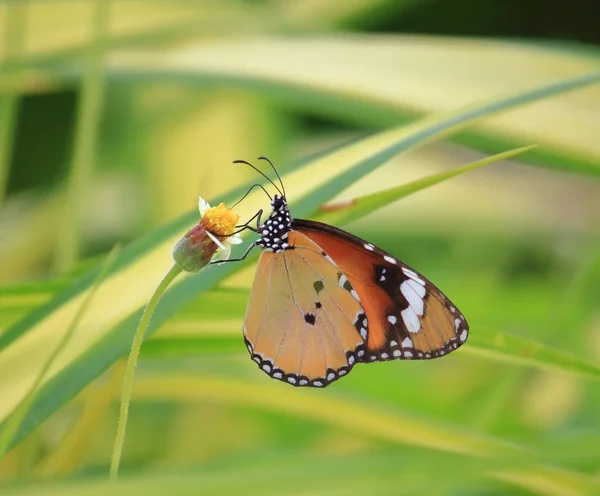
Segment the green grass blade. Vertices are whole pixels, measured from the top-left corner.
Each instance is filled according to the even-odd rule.
[[[371,404],[366,399],[361,403],[335,394],[323,395],[315,391],[299,391],[284,387],[273,381],[260,381],[254,382],[217,376],[197,376],[186,374],[165,374],[139,377],[134,395],[137,399],[149,401],[175,401],[179,402],[214,401],[268,410],[282,414],[311,419],[353,432],[359,432],[364,436],[377,440],[478,457],[503,459],[534,454],[534,450],[456,427],[452,427]]]
[[[12,155],[18,110],[19,99],[18,80],[23,63],[23,53],[27,30],[27,19],[28,5],[19,5],[15,3],[7,5],[4,17],[4,37],[2,41],[5,47],[5,59],[14,59],[14,66],[2,76],[3,82],[8,88],[4,94],[0,94],[0,205],[2,205],[6,190],[12,157]]]
[[[56,347],[51,353],[38,374],[38,375],[25,396],[17,406],[11,416],[3,425],[0,435],[0,458],[4,455],[11,444],[24,419],[35,399],[39,386],[59,355],[66,347],[78,326],[84,314],[102,282],[114,260],[118,252],[118,247],[115,247],[108,255],[103,263],[95,281],[91,289],[87,294],[81,306],[78,310],[69,326],[64,333]]]
[[[498,360],[544,369],[554,370],[576,374],[585,377],[600,380],[600,365],[571,354],[554,349],[536,341],[504,332],[493,331],[477,327],[469,336],[469,346],[465,347],[465,351],[479,356],[484,356]]]
[[[296,452],[292,458],[279,451],[264,451],[258,447],[251,456],[244,456],[224,465],[213,464],[194,466],[185,471],[166,473],[159,469],[141,476],[135,474],[124,477],[113,483],[93,477],[84,479],[40,484],[36,483],[3,493],[7,495],[66,496],[74,495],[81,496],[105,495],[108,491],[111,495],[189,494],[218,495],[236,494],[261,495],[311,494],[316,495],[350,495],[396,493],[399,486],[403,488],[402,494],[428,494],[434,491],[460,492],[460,486],[482,480],[482,472],[498,468],[493,463],[458,457],[451,459],[431,453],[406,453],[392,452],[331,456],[315,453],[305,454]]]
[[[541,494],[556,494],[560,490],[596,489],[600,483],[592,477],[572,471],[550,467],[530,462],[545,457],[545,453],[537,453],[529,447],[521,446],[489,436],[477,434],[460,428],[435,423],[425,419],[370,405],[366,402],[359,404],[353,398],[349,400],[334,395],[326,396],[314,391],[290,392],[276,383],[270,382],[260,385],[243,381],[233,381],[220,377],[198,377],[187,375],[166,375],[143,378],[138,382],[136,392],[139,398],[150,401],[165,400],[181,402],[214,401],[263,409],[295,417],[308,418],[353,432],[359,432],[362,436],[401,445],[409,445],[439,451],[465,455],[471,457],[501,460],[505,463],[502,469],[488,473],[491,477],[501,479],[526,489],[547,489]],[[515,469],[509,467],[517,461]]]
[[[312,217],[322,222],[333,224],[342,224],[355,220],[404,197],[449,179],[492,163],[507,159],[534,149],[538,145],[531,145],[491,156],[451,170],[438,173],[406,184],[353,199],[349,201],[349,206],[345,203],[339,207],[335,204],[322,206],[321,211]]]
[[[597,77],[597,63],[594,59],[545,50],[530,44],[473,41],[449,38],[391,38],[382,39],[342,37],[320,39],[318,49],[313,41],[274,38],[194,45],[159,58],[128,56],[114,60],[111,73],[114,80],[130,82],[162,81],[206,87],[231,87],[257,93],[277,102],[328,117],[333,116],[362,125],[391,126],[425,115],[493,99],[508,92],[522,93],[527,89],[584,74]],[[493,153],[517,146],[524,142],[536,142],[541,146],[532,153],[537,163],[599,177],[600,148],[589,142],[590,122],[583,114],[567,124],[563,117],[570,107],[576,116],[582,102],[591,109],[597,109],[598,90],[594,88],[584,92],[526,108],[510,114],[479,123],[456,137],[472,146]],[[451,62],[453,42],[474,56],[467,72],[454,73]],[[519,77],[512,80],[495,77],[488,78],[486,73],[511,73],[511,59],[520,60],[527,53],[530,58],[527,65],[519,65]],[[547,67],[572,63],[576,60],[581,63],[561,72],[548,72]],[[410,76],[406,76],[404,67],[398,66],[398,57],[412,66]],[[329,60],[339,61],[336,71],[323,71]],[[348,74],[359,73],[366,68],[369,78],[348,78]],[[449,84],[455,89],[449,95],[446,89]],[[440,68],[439,60],[446,60],[447,64]],[[547,64],[530,62],[545,59]],[[434,80],[431,74],[439,74],[439,80]],[[458,63],[464,64],[464,55]]]
[[[79,215],[89,193],[101,114],[104,88],[104,42],[110,18],[111,2],[107,0],[96,0],[93,19],[93,37],[87,52],[85,73],[83,78],[75,133],[75,139],[73,155],[70,171],[62,226],[56,253],[55,266],[58,273],[63,273],[71,270],[77,259],[79,250]]]
[[[539,342],[506,333],[478,328],[471,333],[468,343],[461,352],[492,359],[497,361],[522,365],[530,368],[552,370],[557,372],[574,374],[589,379],[600,381],[600,366],[582,358],[547,346]],[[187,327],[194,327],[197,331],[195,336],[168,335],[164,333],[149,340],[144,346],[144,354],[155,356],[185,356],[217,353],[244,352],[239,346],[239,331],[241,324],[241,317],[239,321],[228,322],[225,328],[219,321],[186,321]]]

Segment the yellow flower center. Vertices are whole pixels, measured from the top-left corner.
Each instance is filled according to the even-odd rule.
[[[206,230],[216,236],[229,236],[234,233],[236,225],[239,219],[239,216],[233,213],[229,208],[225,207],[224,202],[219,205],[208,209],[204,213],[202,220],[206,228]]]

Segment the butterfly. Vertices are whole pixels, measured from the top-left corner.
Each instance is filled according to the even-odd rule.
[[[457,349],[467,340],[469,329],[466,319],[458,309],[440,290],[421,274],[373,244],[333,226],[310,220],[294,219],[291,215],[282,180],[273,164],[265,157],[259,157],[271,165],[279,180],[278,186],[264,173],[246,161],[236,161],[250,166],[269,180],[279,193],[272,197],[262,185],[258,184],[271,199],[271,213],[262,224],[262,209],[241,228],[254,230],[258,236],[241,258],[228,261],[242,261],[254,247],[262,248],[243,324],[244,341],[252,359],[269,376],[294,386],[323,388],[349,373],[356,364],[399,359],[414,360],[439,358]],[[250,225],[256,219],[256,228]]]

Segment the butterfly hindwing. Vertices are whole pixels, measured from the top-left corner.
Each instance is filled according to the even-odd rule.
[[[424,277],[392,256],[372,244],[339,229],[319,222],[293,219],[292,228],[307,236],[318,245],[346,276],[361,300],[369,323],[369,331],[366,343],[366,352],[359,361],[382,361],[394,359],[427,359],[442,356],[461,346],[468,337],[468,325],[463,315],[456,307],[440,290]]]
[[[244,323],[245,340],[252,358],[262,370],[272,377],[297,386],[322,387],[348,373],[355,363],[365,357],[364,341],[368,334],[368,324],[362,304],[357,293],[339,268],[330,258],[323,254],[323,250],[302,233],[290,231],[287,240],[289,248],[279,252],[262,251]]]

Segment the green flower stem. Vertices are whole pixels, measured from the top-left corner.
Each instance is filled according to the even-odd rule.
[[[161,297],[169,285],[183,269],[176,263],[164,277],[156,289],[145,308],[136,331],[126,366],[121,397],[121,402],[116,436],[114,444],[110,468],[110,480],[116,480],[117,477],[125,439],[129,408],[133,387],[135,369],[137,364],[142,343],[151,318]]]

